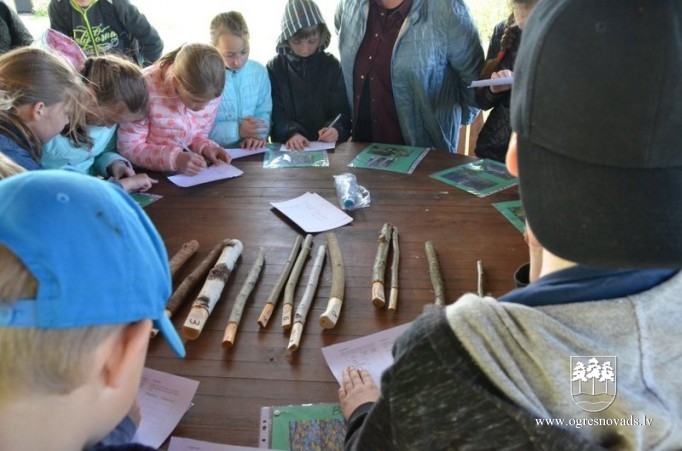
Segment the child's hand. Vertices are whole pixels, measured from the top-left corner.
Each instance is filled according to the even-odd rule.
[[[117,160],[108,165],[107,169],[110,174],[115,180],[119,180],[125,177],[129,177],[135,175],[135,172],[129,164],[122,160]]]
[[[266,144],[264,139],[256,138],[247,138],[242,141],[241,146],[244,149],[254,150],[259,149],[265,146],[265,144]]]
[[[300,134],[296,133],[285,143],[285,147],[290,150],[301,151],[307,146],[308,146],[309,142],[305,137]]]
[[[259,138],[263,137],[267,134],[268,130],[268,123],[261,119],[255,118],[251,116],[247,116],[240,122],[238,131],[241,138]]]
[[[357,369],[349,367],[343,372],[342,383],[338,391],[339,401],[346,421],[359,406],[368,402],[376,402],[379,398],[380,392],[368,371],[361,369]]]
[[[493,73],[490,78],[493,79],[511,77],[513,76],[513,71],[505,69],[497,72]],[[512,86],[511,84],[506,85],[490,86],[489,88],[492,93],[498,93],[511,90]]]
[[[220,162],[230,163],[231,159],[230,155],[221,147],[211,146],[213,147],[204,147],[201,152],[202,156],[209,162],[213,164],[220,164]]]
[[[126,192],[137,192],[135,191],[143,192],[147,191],[155,184],[159,181],[150,177],[144,173],[140,173],[132,176],[123,178],[118,180],[118,181]]]
[[[182,152],[177,155],[176,160],[176,166],[178,170],[182,173],[186,175],[192,176],[197,174],[206,168],[207,164],[203,157],[192,152]]]
[[[319,137],[318,140],[324,142],[336,142],[339,136],[336,128],[332,127],[326,127],[319,130],[318,133]]]

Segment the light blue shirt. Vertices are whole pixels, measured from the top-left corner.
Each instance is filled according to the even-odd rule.
[[[58,135],[43,145],[41,163],[44,169],[72,169],[84,174],[108,177],[107,168],[115,161],[119,160],[127,162],[125,158],[116,152],[116,137],[117,125],[111,127],[89,126],[87,132],[93,142],[93,148],[77,147],[66,137]]]
[[[224,90],[220,98],[219,106],[214,125],[208,137],[223,147],[233,147],[240,142],[239,129],[239,122],[248,116],[264,120],[268,125],[268,130],[261,138],[266,139],[269,133],[269,128],[272,109],[272,103],[270,81],[265,67],[256,61],[248,60],[244,66],[238,71],[227,70]]]

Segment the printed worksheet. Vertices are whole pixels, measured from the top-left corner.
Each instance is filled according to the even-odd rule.
[[[271,202],[272,206],[279,210],[293,221],[307,233],[314,233],[329,230],[340,227],[351,222],[353,218],[349,216],[330,202],[315,193],[308,192],[296,198],[280,202]]]
[[[393,363],[392,348],[395,341],[406,329],[411,323],[407,323],[360,338],[321,348],[327,364],[340,385],[342,380],[342,372],[349,366],[365,369],[370,373],[379,388],[383,371]]]
[[[192,404],[199,382],[194,380],[155,370],[148,368],[144,368],[137,398],[141,411],[141,423],[133,439],[134,443],[141,443],[157,449],[169,436]]]
[[[207,168],[195,175],[191,176],[183,174],[178,174],[168,177],[169,180],[176,185],[183,187],[189,187],[218,180],[237,177],[243,174],[244,172],[230,164],[217,164]]]

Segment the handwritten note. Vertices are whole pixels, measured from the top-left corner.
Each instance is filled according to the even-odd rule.
[[[392,348],[395,341],[408,327],[409,323],[401,325],[356,339],[321,348],[327,364],[340,386],[342,381],[342,372],[349,366],[365,369],[370,373],[376,384],[380,386],[382,372],[393,363]]]
[[[191,407],[199,382],[171,374],[162,372],[148,368],[144,368],[137,398],[141,411],[141,423],[133,439],[134,442],[157,448],[166,440],[187,410]]]
[[[218,164],[209,167],[196,175],[190,176],[182,174],[176,174],[167,178],[176,185],[183,187],[189,187],[218,180],[236,177],[242,175],[243,171],[229,164]]]
[[[325,199],[315,193],[306,192],[305,194],[290,200],[279,202],[271,202],[272,206],[279,210],[293,221],[307,233],[315,233],[333,229],[342,226],[351,222],[353,218]]]
[[[262,148],[256,149],[229,148],[225,149],[230,156],[232,160],[253,155],[261,154],[268,150],[268,146],[263,146]]]

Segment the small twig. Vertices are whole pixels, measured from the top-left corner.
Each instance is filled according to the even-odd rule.
[[[443,283],[440,271],[440,269],[436,253],[432,242],[428,240],[425,244],[425,250],[427,258],[429,272],[435,296],[434,304],[442,306],[445,305]]]
[[[191,241],[184,243],[180,250],[173,256],[169,262],[171,277],[173,277],[180,268],[186,263],[189,258],[195,254],[199,247],[199,244],[197,240],[191,240]]]
[[[296,312],[288,346],[288,351],[294,351],[298,349],[303,330],[304,324],[309,310],[312,303],[319,280],[320,273],[325,259],[326,246],[323,244],[319,246],[308,281],[305,291],[298,305]]]
[[[391,226],[389,223],[385,223],[382,228],[379,235],[377,252],[373,268],[372,282],[372,302],[375,307],[380,308],[385,305],[385,295],[384,282],[386,262],[391,238]]]
[[[236,298],[227,324],[222,342],[223,349],[229,349],[234,343],[236,334],[246,302],[256,283],[260,275],[264,263],[265,251],[264,247],[259,247],[256,258],[239,293]]]
[[[483,297],[484,295],[483,281],[484,273],[482,262],[483,261],[479,260],[477,262],[477,292],[478,296]]]
[[[298,281],[304,265],[312,247],[313,236],[308,233],[303,243],[293,268],[290,274],[284,291],[282,319],[282,328],[285,330],[289,330],[292,324],[293,308],[294,295]]]
[[[260,315],[257,321],[260,327],[265,329],[277,304],[282,291],[293,266],[303,240],[302,236],[298,235],[297,236],[293,244],[284,267],[277,281],[267,299]]]
[[[391,288],[389,298],[388,311],[395,311],[397,307],[398,294],[399,288],[399,260],[400,256],[398,228],[393,226],[392,231],[392,240],[393,254],[391,270]]]

